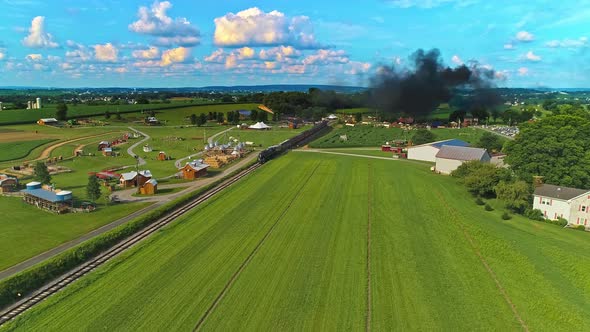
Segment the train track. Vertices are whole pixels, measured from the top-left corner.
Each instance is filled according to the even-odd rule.
[[[231,177],[214,188],[208,191],[194,200],[168,214],[137,233],[123,240],[111,248],[63,275],[59,278],[45,285],[27,297],[9,307],[0,313],[0,326],[13,319],[64,288],[123,252],[127,250],[178,218],[209,199],[226,188],[257,169],[261,164],[257,163]]]

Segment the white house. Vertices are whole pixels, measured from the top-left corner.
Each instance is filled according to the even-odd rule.
[[[453,146],[443,145],[436,155],[436,161],[435,170],[442,174],[449,174],[456,169],[466,161],[473,161],[490,162],[491,158],[486,149],[458,146]]]
[[[436,160],[436,155],[439,151],[443,145],[458,146],[466,146],[470,145],[466,142],[458,139],[450,139],[446,140],[423,144],[422,145],[412,146],[408,147],[408,152],[407,159],[435,162]]]
[[[555,220],[559,218],[563,218],[567,220],[570,225],[579,225],[590,226],[588,221],[590,218],[590,190],[571,188],[547,184],[543,184],[535,188],[534,197],[533,208],[541,211],[546,219]]]

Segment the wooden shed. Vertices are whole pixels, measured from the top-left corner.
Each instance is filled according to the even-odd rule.
[[[106,148],[110,148],[111,146],[110,142],[108,141],[101,141],[98,145],[98,151],[101,151]]]
[[[139,172],[134,171],[126,173],[122,173],[119,179],[120,185],[125,188],[133,187],[137,186],[138,187],[142,187],[146,182],[152,178],[152,173],[148,170],[144,170]]]
[[[0,174],[0,193],[2,193],[13,192],[17,190],[18,186],[18,179],[13,177],[10,177],[4,174]]]
[[[103,148],[102,151],[103,156],[111,156],[113,155],[113,151],[112,148]]]
[[[183,178],[186,180],[194,180],[194,179],[202,177],[206,175],[208,167],[211,167],[207,164],[203,162],[199,160],[197,161],[188,162],[181,170],[182,170]]]
[[[159,161],[163,161],[167,160],[167,156],[165,152],[164,151],[160,151],[157,158]]]
[[[153,195],[157,193],[157,187],[158,183],[155,179],[151,179],[147,181],[140,187],[140,193],[143,195]]]

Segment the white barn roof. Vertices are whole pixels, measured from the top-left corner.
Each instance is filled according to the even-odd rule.
[[[438,153],[436,154],[436,158],[452,159],[457,160],[467,161],[476,160],[481,160],[487,153],[486,149],[478,148],[465,147],[459,146],[455,146],[443,145],[440,149]]]
[[[249,129],[267,129],[271,128],[271,127],[267,125],[263,122],[259,122],[253,125],[249,126]]]

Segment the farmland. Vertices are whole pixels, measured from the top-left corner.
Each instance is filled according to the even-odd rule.
[[[307,153],[291,153],[267,164],[252,175],[141,244],[8,324],[2,330],[183,330],[198,328],[206,330],[360,330],[368,326],[374,330],[585,330],[590,327],[590,259],[587,254],[590,247],[587,234],[529,221],[517,216],[508,222],[500,219],[501,210],[486,212],[451,178],[430,174],[428,166],[401,161],[378,160]]]
[[[405,131],[399,128],[392,128],[365,126],[354,126],[356,127],[341,126],[310,144],[311,147],[318,148],[343,148],[373,146],[379,146],[385,142],[397,139],[410,139],[415,131]],[[473,143],[477,142],[483,133],[481,129],[469,128],[456,129],[443,128],[431,130],[435,135],[435,140],[442,140],[456,138],[463,140],[469,143]],[[340,139],[344,134],[348,139],[345,141]]]
[[[6,161],[18,159],[23,158],[30,154],[31,151],[37,147],[41,146],[52,141],[51,139],[45,139],[41,140],[21,141],[6,143],[0,143],[0,161]]]

